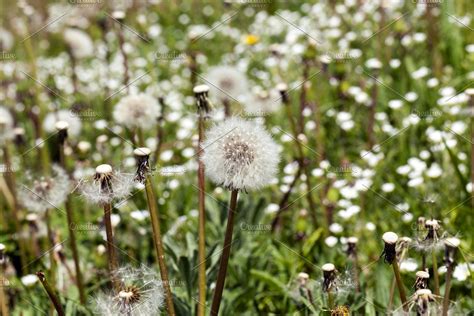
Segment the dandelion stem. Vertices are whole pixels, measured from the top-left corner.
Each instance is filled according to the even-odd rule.
[[[118,292],[120,288],[120,283],[117,279],[115,273],[118,268],[118,261],[116,253],[112,224],[111,219],[112,207],[110,203],[106,203],[103,205],[104,213],[104,222],[106,230],[107,246],[108,262],[108,266],[112,284],[114,289]]]
[[[327,293],[328,297],[328,307],[331,311],[333,309],[334,305],[334,299],[333,294],[331,290],[332,289],[328,289]]]
[[[4,275],[4,272],[3,265],[0,261],[0,307],[1,315],[5,315],[5,316],[9,315],[8,303],[6,294],[5,293],[4,288],[7,284],[7,280]]]
[[[44,273],[40,271],[36,273],[36,274],[46,291],[59,316],[63,316],[66,314],[65,313],[56,292],[46,279]]]
[[[55,256],[56,251],[56,247],[53,229],[52,228],[50,214],[50,210],[48,209],[45,213],[45,220],[47,228],[47,239],[49,243],[49,250],[50,266],[51,280],[52,284],[55,284],[56,280],[56,269],[57,271]]]
[[[22,226],[20,221],[19,212],[20,209],[16,193],[16,182],[15,175],[13,171],[13,166],[11,162],[10,154],[8,144],[6,144],[3,149],[4,159],[6,169],[4,175],[5,173],[5,179],[10,192],[11,192],[13,204],[12,205],[12,209],[13,221],[16,231],[18,235],[18,243],[20,251],[21,269],[23,269],[23,265],[26,264],[27,260],[26,248],[23,241],[21,237]]]
[[[231,108],[230,110],[231,105],[229,99],[225,98],[223,102],[224,108],[225,117],[227,118],[231,116]]]
[[[86,304],[86,298],[83,283],[83,279],[80,266],[79,258],[79,254],[77,246],[77,242],[74,227],[74,217],[71,203],[70,196],[68,195],[65,202],[65,206],[67,218],[68,228],[69,234],[70,244],[72,251],[75,268],[76,284],[78,288],[80,300],[82,304]],[[60,148],[59,152],[60,156],[60,163],[63,169],[66,170],[66,163],[64,149],[64,142],[59,143]]]
[[[160,273],[164,288],[165,292],[165,297],[168,313],[169,315],[174,316],[175,312],[173,303],[173,299],[167,269],[164,258],[165,257],[159,221],[159,216],[158,209],[156,205],[156,200],[151,181],[151,175],[147,174],[145,182],[145,186],[148,205],[150,213],[151,223],[152,223],[153,237],[155,248],[157,255],[158,262],[160,269]]]
[[[451,264],[449,264],[447,269],[446,276],[445,290],[443,302],[443,310],[442,314],[443,316],[447,316],[448,315],[449,303],[449,298],[451,286],[452,275],[454,266]]]
[[[408,311],[407,300],[403,283],[402,282],[398,264],[397,260],[394,260],[392,263],[394,274],[396,280],[397,286],[399,290],[400,300],[401,298],[402,306],[404,311]]]
[[[199,116],[199,130],[198,153],[198,176],[199,198],[199,225],[198,232],[199,236],[198,249],[199,266],[198,275],[199,290],[198,311],[198,316],[205,316],[206,298],[206,265],[205,260],[206,256],[205,247],[205,189],[204,164],[200,158],[202,154],[201,146],[204,136],[204,119],[202,113]]]
[[[432,258],[434,282],[434,288],[435,295],[440,295],[439,280],[438,267],[436,255],[435,251],[432,251]]]
[[[238,192],[237,190],[233,190],[231,194],[230,202],[228,211],[228,215],[227,224],[224,242],[224,246],[222,252],[216,284],[215,291],[212,303],[211,310],[211,316],[217,316],[221,302],[229,259],[232,242],[233,234],[234,218],[236,211]]]
[[[298,162],[303,170],[305,175],[305,179],[308,192],[307,191],[306,197],[310,211],[314,226],[317,227],[316,208],[311,192],[312,188],[310,179],[311,177],[307,164],[305,160],[304,153],[302,146],[298,138],[298,130],[295,122],[294,122],[291,110],[291,103],[289,99],[288,94],[282,99],[285,104],[287,115],[290,122],[291,130],[292,128],[293,137],[295,141],[299,156],[298,158]],[[287,94],[286,90],[284,93]]]

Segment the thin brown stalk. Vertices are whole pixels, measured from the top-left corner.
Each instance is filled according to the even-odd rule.
[[[201,146],[204,136],[204,118],[201,113],[199,116],[199,130],[198,153],[198,176],[199,198],[199,223],[198,232],[199,236],[198,247],[199,268],[198,273],[199,294],[198,307],[198,315],[203,316],[205,315],[206,303],[206,265],[205,258],[206,258],[205,245],[205,187],[204,164],[201,159],[202,152],[201,150]]]
[[[376,106],[378,97],[378,89],[377,84],[375,81],[372,88],[372,95],[371,102],[369,108],[368,120],[367,127],[367,150],[371,150],[375,143],[374,129],[375,123]]]
[[[289,209],[288,202],[290,196],[301,174],[301,167],[302,166],[298,165],[297,173],[296,173],[292,182],[289,187],[288,191],[285,193],[280,201],[279,205],[279,209],[273,221],[272,222],[272,232],[278,230],[281,225],[281,217],[284,211],[288,210]]]
[[[22,231],[22,227],[19,214],[20,208],[17,197],[16,192],[16,181],[9,150],[8,144],[6,144],[3,149],[4,159],[6,169],[4,175],[7,186],[11,194],[13,204],[12,205],[12,219],[16,232],[18,236],[18,243],[20,252],[21,266],[23,269],[23,265],[27,263],[27,257],[26,248],[24,243],[20,236]]]
[[[57,264],[55,256],[56,252],[56,245],[54,236],[54,232],[52,228],[51,220],[50,215],[50,210],[48,209],[45,213],[45,219],[47,230],[47,242],[49,248],[50,270],[50,275],[51,275],[50,279],[53,285],[56,281]]]
[[[67,218],[68,227],[70,244],[72,251],[75,268],[75,274],[76,284],[78,288],[80,300],[82,304],[86,304],[86,299],[85,292],[83,284],[83,278],[80,266],[79,258],[79,254],[77,246],[77,242],[74,227],[74,216],[71,203],[70,196],[68,195],[65,202],[65,206]],[[60,142],[59,147],[60,145],[60,163],[62,167],[66,171],[66,165],[64,149],[64,143]]]
[[[298,138],[298,129],[292,115],[291,108],[291,103],[288,96],[287,92],[283,92],[286,93],[282,99],[286,109],[287,115],[293,135],[298,152],[298,162],[304,172],[305,176],[305,180],[308,192],[307,191],[306,197],[308,204],[312,220],[313,220],[313,224],[316,228],[318,226],[316,214],[316,206],[312,196],[311,176],[309,169],[305,160],[304,152],[301,144]]]
[[[399,292],[401,303],[402,301],[402,306],[404,311],[407,312],[408,310],[407,300],[404,286],[401,277],[397,260],[394,260],[392,264],[394,274]]]
[[[220,261],[218,274],[216,282],[216,286],[211,308],[211,316],[217,316],[218,314],[223,292],[227,270],[230,254],[232,242],[233,234],[234,218],[236,211],[238,194],[238,190],[232,190],[228,211],[228,215],[226,231],[225,235],[224,244]]]
[[[159,118],[158,116],[157,129],[157,143],[154,155],[154,159],[155,165],[157,165],[159,161],[162,147],[164,142],[164,135],[165,135],[163,126],[164,122],[165,112],[166,108],[166,104],[164,101],[163,97],[159,97],[158,99],[160,106],[161,104],[161,110]]]
[[[160,273],[164,288],[165,292],[165,299],[168,312],[169,315],[174,316],[175,312],[173,302],[173,298],[171,290],[167,268],[165,261],[165,254],[161,234],[159,219],[159,214],[158,209],[156,204],[156,200],[152,185],[151,179],[151,175],[147,174],[145,182],[145,187],[147,199],[150,215],[152,225],[153,235],[154,244],[157,255],[158,262],[160,269]]]
[[[226,98],[226,99],[223,100],[224,109],[225,117],[227,118],[231,116],[231,105],[230,100]]]
[[[43,272],[40,271],[36,273],[36,274],[38,278],[42,284],[48,295],[55,309],[58,314],[58,316],[63,316],[66,314],[65,313],[59,298],[54,288],[49,283],[46,279],[46,278]]]
[[[114,289],[118,292],[120,288],[120,281],[117,279],[116,272],[118,268],[118,261],[115,246],[113,230],[111,219],[112,207],[110,203],[103,204],[104,214],[104,222],[106,231],[108,262],[109,273],[111,278],[111,282]]]
[[[0,262],[0,307],[1,315],[5,315],[5,316],[9,315],[8,301],[7,296],[5,293],[4,288],[7,283],[7,279],[5,278],[3,270],[4,270],[2,265]]]
[[[435,251],[432,251],[433,276],[434,282],[434,291],[435,295],[440,295],[440,288],[439,277],[438,268],[437,259]]]
[[[451,288],[452,272],[453,274],[454,265],[450,264],[447,269],[446,276],[445,291],[443,301],[443,309],[442,314],[443,316],[447,316],[448,315],[449,305],[449,297]]]
[[[124,74],[123,83],[126,88],[127,92],[129,92],[129,72],[128,57],[125,51],[125,44],[124,31],[122,26],[121,24],[118,28],[118,32],[119,48],[121,53],[123,57]]]

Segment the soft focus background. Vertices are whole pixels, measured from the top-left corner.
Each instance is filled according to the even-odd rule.
[[[245,76],[237,80],[244,90],[230,97],[230,114],[263,123],[281,147],[281,160],[277,179],[260,191],[241,194],[231,258],[221,310],[222,315],[245,315],[324,314],[321,265],[333,261],[343,280],[335,300],[357,315],[386,314],[393,275],[391,268],[378,259],[384,247],[380,236],[387,230],[416,240],[427,234],[416,225],[419,217],[440,219],[442,237],[457,236],[461,241],[451,294],[453,315],[467,315],[473,308],[473,179],[474,101],[469,105],[469,89],[474,88],[474,3],[467,0],[404,0],[284,1],[271,0],[201,1],[117,1],[95,0],[47,1],[2,1],[0,37],[0,104],[13,116],[12,125],[0,137],[3,176],[0,185],[0,243],[4,244],[7,258],[0,281],[13,315],[39,315],[51,313],[48,297],[33,273],[49,268],[49,252],[45,245],[46,227],[41,213],[35,213],[34,203],[52,204],[49,208],[58,254],[58,276],[55,284],[68,315],[92,315],[95,297],[108,283],[101,208],[85,202],[74,186],[105,162],[125,172],[134,172],[134,132],[114,121],[113,108],[125,95],[143,92],[160,101],[161,115],[156,125],[144,131],[145,144],[159,155],[154,183],[158,198],[168,266],[178,315],[195,315],[197,293],[197,225],[198,193],[196,168],[197,112],[192,87],[198,83],[213,86],[210,72],[216,65],[236,69]],[[54,123],[59,110],[70,125],[66,165],[75,182],[71,195],[76,231],[89,304],[81,305],[67,269],[73,269],[64,206],[45,201],[32,203],[19,199],[20,228],[11,223],[15,194],[41,178],[50,163],[59,161]],[[157,271],[144,191],[137,187],[129,198],[114,204],[114,223],[121,264],[149,266]],[[206,235],[208,298],[210,303],[224,234],[228,191],[206,182]],[[400,264],[407,293],[413,295],[414,273],[421,268],[421,256],[416,247],[410,247]],[[358,237],[359,292],[346,252],[348,236]],[[297,278],[299,272],[309,273],[316,307],[302,299]],[[281,82],[288,84],[291,116],[287,113],[275,88]],[[212,90],[210,97],[216,110],[207,125],[224,118],[224,105]],[[443,250],[437,253],[442,290],[444,285]],[[307,174],[298,166],[299,145],[304,152]],[[19,242],[29,245],[25,263],[20,261]],[[265,102],[253,98],[264,90],[273,98]],[[399,311],[400,302],[396,291],[392,309]],[[294,135],[290,121],[294,121],[300,135]],[[431,254],[426,265],[431,269]],[[14,131],[14,137],[2,137]]]

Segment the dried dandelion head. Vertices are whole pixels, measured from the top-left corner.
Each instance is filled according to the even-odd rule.
[[[134,179],[133,175],[121,173],[113,170],[111,166],[107,164],[103,164],[98,166],[92,179],[87,179],[81,183],[80,189],[83,196],[91,203],[102,205],[104,204],[111,203],[113,200],[122,198],[128,196],[134,184]]]
[[[66,199],[71,190],[71,182],[67,174],[64,169],[57,165],[53,165],[51,176],[36,176],[31,174],[27,174],[26,179],[27,181],[19,187],[18,196],[21,203],[27,210],[34,212],[43,212],[49,209],[55,208],[57,209]]]
[[[322,266],[323,276],[323,291],[328,292],[328,291],[337,290],[337,283],[336,281],[337,271],[333,263],[327,263]]]
[[[230,118],[210,129],[207,133],[207,138],[203,145],[204,152],[202,159],[205,165],[205,170],[210,179],[214,182],[232,190],[258,189],[264,187],[275,177],[279,160],[279,152],[278,147],[268,132],[262,127],[256,123],[236,118]]]
[[[141,183],[145,183],[146,175],[150,172],[149,157],[151,153],[150,149],[146,147],[142,147],[134,150],[134,154],[136,158],[137,165],[137,169],[135,177],[135,180]]]
[[[456,263],[456,255],[458,248],[460,245],[460,241],[458,238],[454,237],[449,237],[444,240],[445,248],[445,253],[444,260],[447,267],[454,267]]]
[[[425,229],[426,235],[418,238],[416,240],[413,244],[414,247],[417,251],[426,252],[438,251],[444,248],[444,241],[447,235],[440,232],[441,228],[439,221],[435,219],[430,220],[426,220],[424,225]]]
[[[384,259],[384,262],[391,264],[395,261],[396,257],[396,245],[398,240],[398,236],[396,233],[392,232],[387,232],[383,234],[382,238],[384,242],[384,249],[382,253],[381,258],[383,255]]]
[[[417,315],[424,316],[430,315],[430,303],[435,301],[435,298],[432,293],[431,290],[427,289],[420,289],[416,291],[416,292],[413,299],[414,299],[415,306],[417,314]]]
[[[146,266],[142,266],[139,268],[127,267],[119,268],[114,274],[120,282],[121,286],[117,293],[101,293],[95,298],[96,304],[95,310],[97,314],[105,316],[115,316],[119,315],[138,316],[159,315],[161,309],[163,305],[164,295],[162,283],[155,272]]]
[[[428,285],[429,278],[430,276],[428,272],[426,271],[417,271],[416,274],[416,278],[415,282],[414,287],[416,290],[423,289],[427,289]]]
[[[208,97],[209,90],[209,86],[205,85],[198,85],[193,88],[193,90],[196,100],[197,107],[199,114],[203,114],[201,115],[207,114],[212,111],[212,106]]]
[[[304,272],[300,272],[297,277],[297,282],[301,285],[299,286],[303,286],[303,287],[307,285],[309,280],[309,276],[308,274]]]
[[[349,258],[354,259],[357,257],[357,248],[358,238],[356,237],[349,237],[347,240],[347,246],[346,253]]]
[[[80,118],[70,110],[59,110],[59,111],[48,113],[45,118],[43,122],[43,129],[49,133],[57,132],[56,123],[60,121],[66,122],[68,124],[67,128],[69,136],[74,137],[79,136],[82,128],[82,124]]]

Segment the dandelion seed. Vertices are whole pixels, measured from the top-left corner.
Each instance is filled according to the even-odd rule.
[[[216,98],[218,101],[223,102],[230,99],[236,99],[238,100],[248,93],[248,85],[246,76],[236,68],[231,66],[217,66],[210,69],[204,77],[209,84],[210,88],[210,95]]]
[[[266,185],[272,181],[276,174],[279,157],[279,152],[278,147],[263,127],[251,122],[236,118],[230,118],[210,129],[207,133],[207,139],[203,144],[204,152],[202,159],[205,165],[205,171],[211,180],[232,190],[258,189]]]
[[[121,285],[117,292],[99,294],[95,299],[95,310],[97,314],[104,316],[115,316],[119,315],[136,316],[158,315],[163,305],[164,297],[162,283],[155,272],[146,266],[141,266],[140,268],[122,267],[115,272],[115,277],[120,281]]]
[[[95,174],[92,179],[83,180],[80,186],[80,190],[83,196],[91,203],[101,205],[113,202],[113,200],[123,198],[129,195],[134,185],[133,175],[122,173],[117,171],[113,171],[111,166],[106,164],[97,166]]]
[[[59,110],[59,111],[48,113],[45,118],[43,122],[43,127],[46,132],[52,133],[57,131],[56,127],[56,123],[60,121],[66,122],[68,125],[68,135],[74,137],[79,136],[81,132],[82,124],[79,117],[72,112],[68,110]]]
[[[416,274],[416,278],[415,282],[414,287],[416,290],[423,289],[427,289],[428,285],[429,278],[430,276],[428,272],[426,271],[417,271]]]
[[[32,174],[27,174],[26,179],[26,183],[19,187],[18,194],[18,198],[23,206],[30,211],[35,212],[42,213],[51,208],[58,208],[66,199],[71,189],[71,183],[67,174],[64,169],[57,165],[53,165],[52,170],[52,175],[47,177],[41,176],[39,177]]]
[[[160,113],[160,108],[156,99],[149,95],[141,93],[143,94],[131,95],[122,98],[116,105],[113,112],[113,116],[116,122],[130,129],[140,128],[146,130],[153,128],[156,124]]]
[[[69,28],[64,31],[64,39],[68,46],[69,46],[74,57],[79,59],[89,57],[93,55],[94,46],[92,41],[88,34],[78,29],[73,28]]]

